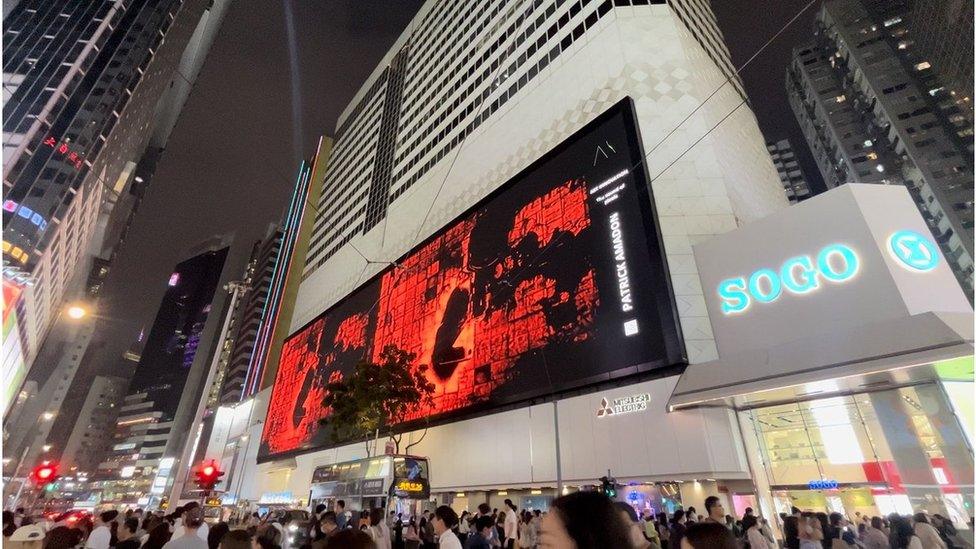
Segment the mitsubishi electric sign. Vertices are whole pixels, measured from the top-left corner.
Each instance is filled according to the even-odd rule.
[[[972,312],[957,281],[911,197],[904,187],[850,184],[845,185],[695,246],[694,250],[719,355],[766,349],[797,339],[927,312]]]
[[[630,413],[647,411],[651,396],[647,392],[635,395],[610,399],[602,398],[600,407],[597,411],[597,417],[603,418]]]

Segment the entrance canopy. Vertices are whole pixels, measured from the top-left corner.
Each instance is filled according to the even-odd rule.
[[[943,379],[973,381],[974,325],[972,314],[927,312],[797,339],[761,350],[742,352],[708,362],[690,365],[680,378],[668,402],[668,411],[698,406],[728,406],[740,409],[772,405],[778,402],[802,400],[907,386]]]

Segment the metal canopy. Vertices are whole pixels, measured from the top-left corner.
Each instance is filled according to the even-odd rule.
[[[742,409],[784,401],[814,398],[919,384],[946,377],[945,367],[940,369],[938,363],[973,355],[973,315],[964,313],[939,313],[929,312],[864,325],[848,330],[806,337],[781,344],[767,350],[750,351],[703,363],[690,365],[681,376],[668,402],[669,410],[699,406],[728,406]],[[956,369],[949,377],[973,380],[971,360],[968,368]]]

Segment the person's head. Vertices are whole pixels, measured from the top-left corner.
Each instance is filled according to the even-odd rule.
[[[330,539],[328,545],[331,547],[339,547],[345,549],[377,549],[377,545],[368,534],[361,531],[351,529],[347,529],[338,533]]]
[[[791,514],[794,516],[799,517],[802,515],[801,510],[797,507],[792,505],[791,510]]]
[[[336,512],[339,513],[345,510],[345,501],[340,499],[336,501],[335,506]]]
[[[209,530],[207,540],[209,549],[218,549],[224,536],[227,535],[230,529],[227,523],[221,521],[214,525]]]
[[[799,519],[794,516],[786,516],[783,520],[783,528],[785,540],[799,540]]]
[[[478,505],[478,512],[482,515],[487,515],[491,513],[491,507],[486,503],[482,503]]]
[[[119,539],[124,540],[134,536],[139,528],[139,520],[134,515],[124,521],[118,531],[118,535]]]
[[[164,521],[156,525],[153,529],[149,531],[149,535],[144,547],[161,548],[164,544],[170,540],[171,536],[168,523]]]
[[[186,530],[195,530],[203,524],[204,519],[202,511],[198,505],[192,507],[188,506],[184,508],[183,517],[183,525]]]
[[[103,512],[99,514],[98,519],[100,523],[107,525],[116,519],[119,515],[118,511],[113,510],[109,510]]]
[[[659,513],[658,513],[656,518],[657,518],[658,523],[665,525],[667,524],[667,515],[665,512],[661,512]]]
[[[747,516],[753,515],[754,513],[754,511],[752,507],[746,507],[744,511],[744,515]]]
[[[889,538],[892,548],[897,549],[903,549],[908,547],[914,532],[912,526],[906,518],[895,515],[889,515],[890,527],[890,534]]]
[[[435,509],[433,519],[433,525],[435,533],[438,536],[458,525],[459,521],[457,513],[450,507],[446,505],[441,505]]]
[[[630,534],[631,543],[633,547],[642,547],[647,545],[646,539],[643,531],[638,522],[639,518],[632,506],[624,502],[617,501],[613,503],[617,509],[620,516],[628,526],[628,530]]]
[[[380,524],[383,520],[383,510],[378,508],[373,508],[369,513],[368,518],[371,526],[376,526]]]
[[[842,527],[845,521],[842,514],[837,512],[832,512],[829,516],[829,524],[834,527]]]
[[[681,539],[681,544],[680,549],[735,549],[739,546],[732,534],[726,527],[721,524],[709,522],[697,522],[688,527],[685,534]]]
[[[707,515],[714,520],[722,522],[725,514],[725,509],[719,497],[713,495],[706,498],[704,504]]]
[[[681,509],[677,509],[674,513],[672,517],[672,524],[684,524],[686,520],[685,511]]]
[[[537,518],[538,518],[542,515],[541,510],[537,509],[533,510],[533,515]]]
[[[319,527],[321,531],[328,534],[338,528],[336,512],[328,511],[321,515],[319,522]]]
[[[872,527],[876,529],[881,530],[883,527],[883,522],[881,518],[877,516],[873,516],[870,520],[871,524]]]
[[[517,509],[517,508],[514,504],[511,499],[505,499],[504,502],[507,507],[513,510],[513,511]]]
[[[477,518],[475,523],[475,527],[477,531],[487,536],[495,525],[493,519],[489,515],[485,514]]]
[[[689,506],[686,513],[686,516],[694,516],[698,513],[697,512],[694,506]]]
[[[496,519],[499,524],[501,524],[505,521],[506,514],[505,512],[499,512]]]
[[[321,504],[316,505],[314,512],[315,515],[319,515],[326,510],[327,506],[324,504],[319,503]]]
[[[80,540],[80,532],[71,529],[66,526],[59,526],[49,530],[44,538],[43,549],[70,549],[76,546]]]
[[[557,498],[551,504],[551,511],[542,519],[540,542],[544,546],[556,549],[593,549],[609,547],[629,547],[631,542],[629,527],[609,498],[597,492],[581,491]]]
[[[142,508],[135,508],[133,512],[134,516],[138,518],[142,518],[144,514],[144,512]]]
[[[758,522],[757,518],[753,515],[745,515],[742,520],[742,528],[747,531],[751,528],[758,527]]]
[[[463,510],[459,518],[459,520],[463,520],[467,518],[470,513],[466,510]]]
[[[235,529],[227,532],[219,541],[219,549],[251,549],[251,535],[245,530],[239,529]]]
[[[915,523],[929,523],[929,520],[926,514],[922,512],[918,512],[914,514],[913,519]]]

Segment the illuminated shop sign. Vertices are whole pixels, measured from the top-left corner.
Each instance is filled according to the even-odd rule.
[[[624,414],[638,412],[643,412],[647,410],[651,399],[650,394],[646,393],[618,398],[608,400],[604,397],[601,401],[601,405],[597,412],[597,417],[607,417]]]
[[[785,293],[799,295],[813,292],[825,285],[844,283],[854,278],[859,270],[860,258],[850,246],[843,244],[832,244],[822,248],[816,256],[803,255],[790,258],[777,268],[760,268],[747,277],[737,277],[726,279],[719,283],[717,291],[721,301],[721,311],[727,315],[744,312],[754,303],[764,304],[774,302],[781,298]]]
[[[911,270],[922,272],[932,271],[939,263],[939,252],[937,246],[928,238],[917,232],[909,230],[901,230],[892,234],[888,241],[888,252],[904,266]]]
[[[839,485],[838,481],[834,480],[825,480],[811,480],[808,484],[808,488],[811,490],[831,490],[838,489]]]
[[[480,202],[290,336],[284,344],[264,427],[260,458],[314,450],[334,444],[321,403],[330,380],[349,374],[360,360],[375,361],[388,344],[415,354],[417,364],[428,365],[427,378],[435,387],[433,406],[411,409],[401,429],[481,414],[546,395],[681,363],[683,359],[666,264],[649,191],[633,111],[628,99],[613,107]]]

